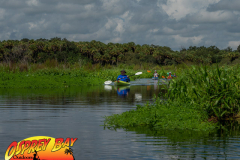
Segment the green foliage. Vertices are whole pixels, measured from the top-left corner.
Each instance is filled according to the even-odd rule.
[[[28,65],[23,63],[19,64],[13,64],[5,66],[0,66],[0,88],[53,88],[77,86],[102,85],[104,81],[110,80],[115,81],[117,77],[120,73],[121,68],[112,68],[107,65],[104,69],[100,64],[93,65],[92,63],[88,63],[82,67],[75,63],[74,65],[58,64],[57,60],[49,59],[43,64]],[[137,78],[152,78],[152,73],[145,72],[139,76],[134,76],[130,77],[132,81]],[[142,70],[126,69],[128,75],[133,75],[137,72]]]
[[[88,85],[98,85],[103,84],[104,80],[102,77],[98,76],[95,74],[87,74],[86,72],[82,71],[59,70],[55,69],[44,69],[33,73],[25,72],[12,73],[0,72],[0,87],[3,88],[55,88],[64,87]]]
[[[57,59],[58,63],[68,63],[73,64],[84,58],[94,64],[98,63],[102,65],[109,64],[118,66],[119,62],[124,63],[128,65],[135,64],[139,64],[146,63],[156,65],[172,65],[181,64],[187,61],[196,64],[208,64],[219,63],[222,59],[226,58],[230,58],[231,62],[240,56],[239,47],[237,51],[234,51],[229,47],[223,50],[221,50],[214,46],[207,47],[201,46],[202,47],[191,46],[187,49],[182,49],[180,52],[171,50],[171,48],[164,46],[147,45],[147,44],[142,45],[138,45],[133,42],[126,43],[122,44],[116,43],[111,43],[105,44],[101,42],[94,40],[90,42],[73,42],[56,37],[49,40],[45,39],[30,40],[25,38],[20,41],[15,40],[11,40],[5,41],[0,42],[0,62],[5,62],[7,63],[11,61],[16,63],[24,61],[30,63],[43,63],[49,59]]]
[[[209,130],[214,128],[214,125],[210,124],[206,120],[207,115],[203,112],[196,110],[194,105],[184,104],[179,104],[177,101],[175,102],[166,103],[158,98],[154,104],[146,104],[143,106],[138,105],[136,110],[127,111],[121,114],[115,114],[106,118],[104,124],[105,126],[116,127],[121,127],[128,128],[126,127],[146,126],[153,127],[156,129],[178,129],[201,130]]]
[[[240,53],[240,45],[237,47],[237,51]]]
[[[125,112],[119,115],[117,114],[105,118],[105,126],[114,127],[125,127],[142,126],[140,125],[148,126],[160,129],[180,129],[203,130],[210,130],[216,127],[216,125],[209,122],[206,120],[216,119],[220,122],[223,120],[239,117],[240,99],[240,78],[239,73],[240,71],[239,66],[225,67],[220,68],[217,66],[207,66],[203,67],[197,66],[192,66],[181,71],[177,79],[172,79],[163,89],[167,90],[167,92],[162,92],[153,104],[146,104],[143,106],[137,106],[136,110]],[[166,74],[164,70],[159,72],[161,76]],[[165,101],[161,100],[165,98]]]
[[[184,71],[181,75],[176,81],[174,80],[170,82],[169,86],[168,93],[166,97],[170,101],[178,101],[182,103],[190,104],[198,106],[199,110],[206,111],[209,117],[213,116],[218,118],[220,120],[225,119],[229,117],[234,117],[239,111],[240,103],[239,98],[240,100],[240,95],[239,88],[240,90],[240,85],[239,81],[240,77],[238,76],[240,71],[238,66],[234,66],[233,68],[225,67],[220,68],[217,66],[210,67],[204,66],[206,67],[192,67]]]

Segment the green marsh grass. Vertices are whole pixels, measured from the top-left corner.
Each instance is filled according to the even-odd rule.
[[[188,103],[192,105],[196,105],[198,109],[205,111],[209,116],[209,117],[213,116],[218,118],[218,120],[223,120],[227,118],[234,118],[237,114],[239,110],[240,104],[240,77],[239,72],[240,70],[238,66],[231,67],[224,67],[220,68],[217,66],[210,67],[204,66],[206,67],[192,67],[186,70],[181,75],[176,81],[174,80],[170,82],[168,92],[165,96],[171,101],[179,101],[183,103]]]
[[[144,70],[137,70],[125,68],[113,67],[109,69],[109,65],[103,67],[98,64],[93,65],[89,63],[88,65],[82,66],[78,65],[77,63],[73,65],[65,64],[58,64],[57,61],[51,60],[53,61],[47,61],[41,64],[22,64],[24,63],[16,64],[0,64],[0,88],[56,88],[63,87],[80,86],[99,85],[103,85],[104,81],[110,80],[115,81],[120,72],[121,69],[126,69],[128,75],[132,75],[138,72],[143,72],[143,74],[139,76],[132,76],[130,80],[134,80],[138,78],[151,78],[153,73],[149,73]]]
[[[155,129],[178,129],[201,130],[209,130],[215,127],[211,123],[207,122],[207,114],[203,113],[200,111],[195,109],[195,107],[188,104],[181,105],[177,102],[170,103],[166,103],[159,99],[156,99],[156,102],[153,104],[146,104],[142,106],[137,106],[136,110],[127,111],[121,114],[115,114],[106,118],[104,124],[105,126],[117,128],[120,127],[126,128],[130,127],[145,126],[152,127]]]
[[[178,78],[171,80],[163,89],[167,89],[166,93],[162,92],[153,104],[146,104],[142,106],[138,106],[135,110],[128,111],[118,115],[113,115],[105,118],[105,126],[114,127],[123,127],[142,126],[140,125],[155,127],[153,128],[176,129],[207,130],[215,129],[218,125],[217,124],[209,121],[213,118],[220,122],[227,119],[235,119],[239,113],[240,101],[240,77],[239,73],[240,71],[239,66],[226,67],[210,66],[192,66],[185,69],[181,69],[181,74],[178,74]],[[164,70],[161,71],[165,74]]]

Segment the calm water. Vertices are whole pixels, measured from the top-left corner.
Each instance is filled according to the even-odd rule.
[[[239,129],[237,126],[225,133],[219,132],[208,134],[200,132],[180,131],[155,131],[148,128],[134,128],[111,130],[103,127],[104,116],[123,112],[135,108],[137,104],[142,104],[148,101],[152,103],[154,94],[160,94],[160,88],[155,81],[147,79],[132,82],[132,86],[124,88],[117,88],[113,86],[84,87],[80,88],[52,89],[0,89],[0,157],[4,157],[7,147],[14,141],[19,141],[31,136],[47,136],[57,138],[65,138],[69,137],[78,139],[72,148],[76,160],[99,159],[240,159],[240,138]]]

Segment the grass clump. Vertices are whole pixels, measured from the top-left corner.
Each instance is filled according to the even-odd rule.
[[[202,130],[209,130],[214,128],[214,125],[206,121],[208,115],[195,109],[195,106],[187,104],[181,105],[177,102],[167,103],[163,101],[158,98],[154,104],[146,104],[142,106],[137,106],[136,110],[127,111],[121,114],[115,114],[111,116],[105,118],[105,126],[116,127],[121,127],[125,128],[129,127],[144,126],[152,127],[156,129],[179,129]]]
[[[174,82],[174,80],[170,82],[168,92],[165,96],[171,101],[175,101],[183,103],[188,103],[192,105],[196,105],[198,109],[199,109],[205,112],[211,117],[216,117],[219,121],[224,120],[231,117],[232,118],[236,117],[237,113],[239,112],[240,102],[240,79],[239,72],[240,70],[238,66],[231,67],[224,67],[220,68],[217,66],[210,67],[204,66],[206,67],[192,67],[189,69],[185,70],[178,80]]]

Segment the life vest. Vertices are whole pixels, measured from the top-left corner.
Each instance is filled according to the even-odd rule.
[[[120,75],[117,77],[117,81],[121,80],[120,81],[130,82],[130,78],[127,77],[127,75]],[[119,80],[119,78],[120,78],[120,79]]]
[[[173,78],[170,74],[167,78],[168,79],[172,79]]]

